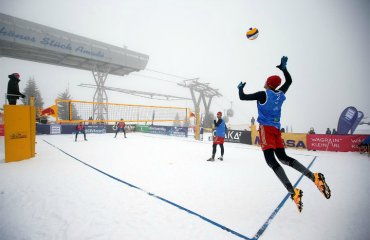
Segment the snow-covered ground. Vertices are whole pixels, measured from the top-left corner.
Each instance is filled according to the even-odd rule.
[[[27,239],[71,239],[184,240],[223,240],[252,239],[261,228],[265,226],[259,239],[281,240],[292,239],[310,240],[315,239],[369,239],[370,233],[368,219],[370,212],[369,194],[370,190],[370,157],[356,153],[317,152],[287,149],[287,153],[307,166],[312,162],[311,171],[324,173],[332,192],[332,199],[325,199],[310,180],[304,178],[297,184],[303,191],[304,210],[300,214],[290,199],[283,201],[287,194],[283,186],[265,162],[261,151],[258,147],[240,144],[225,143],[225,161],[207,162],[211,152],[211,143],[182,138],[135,133],[131,133],[126,140],[121,133],[115,140],[112,134],[90,134],[86,143],[79,135],[79,142],[74,142],[74,135],[37,135],[36,158],[13,163],[4,163],[3,152],[0,158],[0,240]],[[289,167],[283,166],[294,185],[301,175]],[[268,220],[276,208],[277,212],[274,218]]]

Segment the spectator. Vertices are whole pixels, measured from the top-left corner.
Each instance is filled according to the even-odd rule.
[[[251,125],[254,125],[255,123],[255,119],[252,115],[251,121]]]
[[[331,131],[328,127],[325,134],[330,135],[331,135]]]
[[[19,97],[25,98],[26,97],[24,94],[20,93],[19,88],[20,76],[18,73],[14,73],[10,75],[8,75],[9,78],[7,90],[7,98],[10,106],[11,105],[16,105],[17,101],[18,98],[19,100]]]
[[[336,129],[334,128],[333,127],[332,134],[332,135],[336,135],[337,133]]]
[[[285,129],[283,128],[281,128],[281,132],[284,133],[285,133]]]
[[[315,131],[313,127],[311,127],[308,133],[309,134],[315,134]]]

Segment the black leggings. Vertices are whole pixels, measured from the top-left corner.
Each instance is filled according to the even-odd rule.
[[[9,105],[16,105],[17,101],[17,99],[8,99]]]
[[[268,149],[263,151],[265,158],[266,162],[269,166],[272,169],[283,184],[290,193],[294,193],[294,189],[292,185],[286,175],[284,170],[275,158],[274,153],[275,153],[280,162],[293,168],[300,172],[304,175],[311,179],[313,182],[314,180],[314,176],[312,172],[296,160],[293,158],[289,157],[286,153],[284,148],[278,148],[276,149]]]
[[[213,156],[213,159],[216,153],[216,150],[217,144],[213,144],[212,158]],[[223,144],[219,144],[221,149],[221,156],[225,155],[224,154],[224,148]]]

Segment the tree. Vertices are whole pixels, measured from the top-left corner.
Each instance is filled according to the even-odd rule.
[[[203,123],[205,128],[212,128],[213,121],[215,118],[214,114],[211,112],[209,112],[204,118]]]
[[[33,96],[35,100],[35,105],[36,109],[43,109],[43,107],[44,103],[39,90],[37,86],[36,82],[34,78],[29,78],[29,79],[26,86],[24,90],[24,95],[26,95],[28,97],[20,100],[26,105],[28,102],[27,98]],[[39,117],[39,111],[36,111],[36,116]]]
[[[69,120],[70,112],[70,106],[69,102],[58,102],[58,118],[61,120]],[[66,90],[58,95],[58,98],[64,100],[70,100],[72,99],[69,92],[69,91],[68,87]],[[78,114],[77,110],[73,104],[72,105],[72,119],[74,120],[78,120],[82,118],[78,115]]]

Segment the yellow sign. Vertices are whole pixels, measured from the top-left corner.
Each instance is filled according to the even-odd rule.
[[[20,105],[4,105],[4,128],[5,132],[4,136],[5,142],[5,162],[9,162],[18,161],[30,158],[35,156],[35,144],[36,126],[35,122],[36,116],[36,111],[34,106]]]

